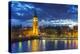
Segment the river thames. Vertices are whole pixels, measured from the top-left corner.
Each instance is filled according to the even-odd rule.
[[[46,39],[41,40],[37,39],[33,39],[35,40],[22,41],[11,43],[11,50],[13,53],[20,52],[28,52],[41,51],[46,51],[55,50],[59,50],[72,49],[77,49],[78,47],[78,40],[77,39],[73,40],[60,40]]]

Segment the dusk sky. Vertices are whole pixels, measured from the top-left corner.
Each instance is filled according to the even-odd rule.
[[[15,1],[10,3],[12,4],[9,6],[12,6],[8,8],[11,8],[11,24],[14,25],[15,24],[16,25],[20,24],[29,26],[30,25],[32,24],[32,20],[34,15],[34,8],[36,10],[38,18],[39,24],[43,23],[46,24],[51,24],[51,23],[55,24],[56,22],[60,24],[61,23],[77,23],[78,18],[77,14],[78,16],[78,6],[77,5],[73,5],[59,4],[52,4],[42,3],[38,3],[24,2]]]

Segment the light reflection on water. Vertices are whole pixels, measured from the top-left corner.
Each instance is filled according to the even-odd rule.
[[[30,51],[38,51],[39,49],[39,40],[32,40],[31,42],[32,46],[32,50]]]
[[[43,51],[52,50],[56,50],[69,49],[74,49],[78,47],[78,40],[38,40],[34,39],[36,40],[31,40],[20,42],[12,43],[12,52],[25,52],[38,51]]]

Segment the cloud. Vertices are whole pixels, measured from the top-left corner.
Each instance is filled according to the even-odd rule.
[[[19,2],[12,2],[11,7],[13,11],[16,11],[27,10],[27,9],[24,4],[23,4]]]
[[[19,16],[23,16],[25,14],[17,12],[16,14]]]
[[[17,19],[11,19],[11,25],[20,25],[21,23],[21,21]]]
[[[33,10],[36,9],[37,12],[40,13],[41,13],[42,9],[38,7],[36,7],[32,4],[25,3],[17,2],[13,2],[11,3],[11,7],[12,11],[11,9],[12,13],[13,13],[18,16],[28,15],[26,16],[32,15]]]
[[[78,10],[78,8],[74,6],[70,6],[68,10],[69,13],[76,13]]]
[[[28,11],[28,9],[32,9],[35,8],[32,4],[28,4],[19,2],[12,2],[11,5],[12,10],[17,11],[23,10]]]
[[[33,5],[29,4],[27,4],[23,5],[27,8],[31,9],[35,8]]]
[[[31,28],[32,24],[32,19],[28,19],[30,20],[25,20],[27,21],[22,22],[22,26],[25,27],[30,26]]]
[[[63,26],[68,25],[69,27],[73,27],[73,26],[78,24],[79,23],[72,21],[74,20],[68,19],[59,19],[57,20],[44,20],[38,21],[39,26],[49,26],[47,25],[52,26]],[[12,25],[18,25],[22,24],[23,27],[32,26],[32,19],[27,20],[23,22],[21,22],[21,21],[16,19],[12,19],[11,21]]]
[[[42,25],[47,25],[56,26],[54,25],[58,26],[57,25],[59,26],[64,25],[73,26],[78,24],[79,23],[72,21],[74,20],[68,19],[59,19],[57,20],[48,20],[50,21],[46,20],[48,21],[44,20],[41,20],[39,23],[40,27]]]

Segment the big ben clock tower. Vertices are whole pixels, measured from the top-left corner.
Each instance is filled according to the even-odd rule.
[[[32,28],[33,32],[33,36],[38,36],[38,19],[37,15],[36,10],[34,10],[34,14],[33,21],[33,27]]]

